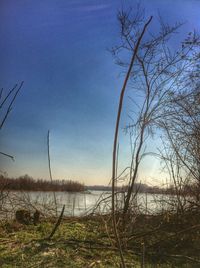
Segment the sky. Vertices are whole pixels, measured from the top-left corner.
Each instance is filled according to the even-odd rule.
[[[0,154],[0,170],[13,177],[28,174],[33,177],[48,179],[47,142],[47,133],[50,129],[50,146],[52,174],[55,179],[68,179],[77,180],[88,185],[107,185],[111,179],[112,150],[114,131],[119,95],[123,80],[121,69],[116,65],[108,49],[117,44],[119,40],[119,26],[116,16],[121,7],[134,6],[138,1],[104,0],[9,0],[0,0],[0,57],[1,61],[0,86],[5,92],[12,88],[14,84],[24,81],[23,87],[14,104],[13,109],[0,133],[0,151],[11,154],[16,158],[14,162]],[[147,17],[153,14],[154,20],[151,26],[152,32],[156,26],[156,19],[158,11],[166,22],[171,23],[178,21],[184,21],[185,23],[177,38],[181,38],[195,28],[200,29],[199,13],[200,9],[200,0],[144,0],[140,2],[145,9]],[[159,161],[154,159],[147,159],[143,166],[140,179],[148,183],[154,183],[159,181]],[[126,166],[130,148],[127,138],[120,132],[120,155],[119,159],[122,166]],[[124,127],[128,122],[127,116],[130,108],[125,106],[120,128]],[[156,141],[152,146],[156,148]]]

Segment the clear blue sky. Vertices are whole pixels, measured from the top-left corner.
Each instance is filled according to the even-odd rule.
[[[107,49],[116,44],[119,37],[119,30],[116,15],[122,4],[128,7],[138,1],[100,0],[0,0],[0,57],[1,61],[0,84],[1,88],[9,89],[17,82],[24,80],[24,86],[15,103],[14,108],[0,134],[0,150],[15,156],[15,163],[0,155],[0,170],[5,171],[11,176],[16,176],[28,174],[36,178],[48,178],[47,151],[46,139],[47,131],[51,131],[51,148],[52,170],[55,179],[76,179],[88,184],[108,184],[111,173],[112,146],[118,99],[123,77],[119,75],[121,70],[115,64]],[[186,21],[179,37],[195,28],[200,29],[200,0],[145,0],[141,2],[146,10],[146,15],[155,15],[155,21],[158,10],[167,22]],[[156,162],[152,161],[145,164],[142,176],[143,179],[156,178]],[[126,165],[126,157],[129,151],[129,146],[122,137],[121,144],[123,148],[120,160]],[[125,115],[122,121],[122,127],[128,122]],[[129,108],[125,107],[124,116]]]

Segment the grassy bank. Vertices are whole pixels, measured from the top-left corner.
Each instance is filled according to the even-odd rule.
[[[51,232],[54,224],[50,221],[44,221],[36,226],[32,225],[22,225],[15,222],[6,222],[1,226],[0,237],[0,267],[73,267],[117,267],[119,262],[119,258],[114,247],[112,248],[105,232],[105,229],[100,222],[93,219],[75,219],[65,219],[60,226],[55,235],[50,241],[46,240],[42,240]],[[131,262],[132,258],[132,254],[127,254],[127,261]]]
[[[1,222],[0,233],[0,267],[70,267],[74,268],[79,267],[119,267],[120,260],[118,254],[112,235],[112,229],[109,217],[84,217],[82,218],[65,218],[62,222],[54,236],[51,240],[43,239],[51,233],[55,221],[51,219],[44,219],[37,225],[23,225],[18,223],[14,220],[9,222]],[[198,217],[190,215],[186,218],[185,222],[181,221],[179,225],[176,219],[169,215],[153,217],[140,216],[136,221],[131,235],[127,238],[123,239],[125,260],[127,267],[141,267],[141,251],[145,257],[146,267],[200,267],[198,260],[200,246]]]

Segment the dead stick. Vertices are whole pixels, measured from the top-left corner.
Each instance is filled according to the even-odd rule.
[[[64,213],[65,207],[65,206],[64,204],[60,215],[55,225],[54,224],[54,228],[53,228],[51,233],[46,239],[46,240],[50,240],[53,236],[58,228],[60,224]]]

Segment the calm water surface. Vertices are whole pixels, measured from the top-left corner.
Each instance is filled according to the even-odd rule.
[[[111,211],[111,192],[99,191],[91,191],[89,192],[74,193],[64,192],[57,192],[55,193],[57,205],[57,210],[61,211],[63,205],[65,205],[65,216],[80,216],[92,213],[92,212],[99,213],[105,213]],[[55,209],[54,196],[53,192],[11,192],[4,201],[3,206],[7,208],[6,213],[9,213],[9,211],[15,211],[20,208],[24,208],[33,209],[37,208],[46,213],[55,214]],[[157,194],[156,195],[148,194],[138,194],[138,195],[134,202],[135,206],[135,209],[145,213],[154,213],[166,208],[168,204],[167,199],[169,198],[165,195],[161,195]],[[120,207],[123,196],[119,196],[117,202],[119,209]],[[101,201],[100,204],[96,205]],[[166,202],[161,202],[164,200]]]

